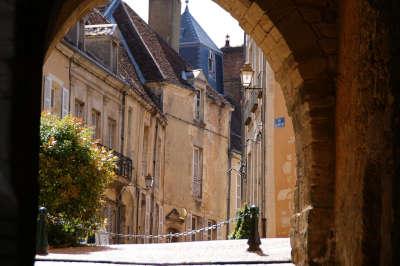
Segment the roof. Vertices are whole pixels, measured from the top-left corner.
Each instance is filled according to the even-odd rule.
[[[109,22],[102,14],[99,9],[95,8],[90,12],[85,17],[86,24],[92,25],[97,24],[108,24]]]
[[[187,6],[185,10],[181,17],[181,24],[180,45],[183,46],[186,44],[194,44],[192,43],[202,44],[211,49],[219,53],[223,53],[220,50],[208,35],[191,14]]]
[[[154,105],[157,105],[159,109],[162,109],[158,102],[154,100],[151,94],[144,88],[140,76],[142,74],[137,72],[141,70],[135,67],[134,62],[131,61],[127,51],[124,45],[121,45],[118,54],[118,77],[122,80],[129,84],[132,90],[142,97],[145,101]],[[85,35],[93,36],[97,36],[110,34],[114,34],[118,28],[116,24],[110,24],[98,10],[96,8],[85,17],[86,21],[85,30]],[[97,61],[96,57],[92,59]],[[89,56],[94,57],[89,54]]]
[[[182,78],[182,72],[190,70],[190,66],[157,34],[153,31],[147,23],[141,19],[139,15],[135,12],[126,4],[121,2],[114,10],[112,15],[119,28],[121,33],[127,44],[129,50],[139,66],[147,82],[160,82],[164,81],[185,86],[190,86],[188,82]]]
[[[85,36],[111,36],[115,33],[117,26],[116,24],[97,24],[95,25],[85,25]]]

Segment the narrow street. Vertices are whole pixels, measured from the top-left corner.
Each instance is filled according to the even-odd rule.
[[[124,245],[113,245],[105,247],[73,248],[55,250],[51,250],[49,255],[45,256],[37,256],[35,266],[46,266],[55,265],[59,266],[76,265],[92,266],[120,265],[250,265],[278,265],[285,266],[294,265],[290,263],[290,240],[287,238],[279,239],[262,239],[262,253],[251,253],[246,251],[247,247],[247,240],[212,241],[187,242],[164,244]]]

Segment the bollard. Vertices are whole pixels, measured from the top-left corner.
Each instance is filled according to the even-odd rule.
[[[259,209],[254,205],[253,204],[250,208],[250,235],[247,243],[248,243],[249,246],[247,250],[251,252],[254,252],[261,251],[260,246],[261,242],[258,230],[258,229]]]
[[[39,210],[39,217],[37,223],[37,227],[36,248],[36,253],[39,255],[47,255],[48,253],[48,246],[47,225],[47,211],[45,207],[40,207]]]

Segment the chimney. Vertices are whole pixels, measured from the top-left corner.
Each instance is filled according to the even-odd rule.
[[[180,29],[181,3],[180,0],[149,0],[149,24],[152,29],[156,32],[179,54]]]
[[[226,38],[225,47],[230,47],[230,35],[228,34],[227,33]]]

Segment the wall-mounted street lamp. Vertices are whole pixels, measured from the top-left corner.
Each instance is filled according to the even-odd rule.
[[[242,86],[243,86],[245,90],[261,90],[264,88],[260,88],[250,87],[252,83],[255,71],[254,73],[254,71],[249,63],[247,63],[241,68],[240,73]]]
[[[151,189],[153,187],[154,179],[151,175],[147,175],[145,178],[145,183],[146,189]]]

